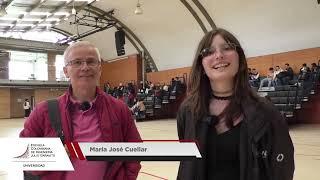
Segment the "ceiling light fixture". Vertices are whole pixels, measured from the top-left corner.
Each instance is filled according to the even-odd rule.
[[[5,10],[5,6],[4,5],[0,5],[0,17],[7,15],[7,11]]]
[[[72,10],[71,14],[76,15],[76,9],[74,8],[72,8]]]
[[[139,15],[143,14],[143,11],[141,7],[140,1],[138,0],[135,11],[133,12],[137,15]]]
[[[74,7],[74,0],[73,2],[73,7],[71,13],[71,14],[76,15],[76,13],[77,13],[75,8]]]

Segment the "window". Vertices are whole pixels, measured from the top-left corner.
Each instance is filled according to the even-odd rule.
[[[67,36],[65,36],[63,35],[53,31],[37,32],[30,31],[30,32],[23,33],[25,32],[5,32],[7,33],[0,32],[0,37],[7,37],[11,38],[27,40],[31,40],[45,42],[49,42],[56,43],[58,40],[63,39]]]
[[[64,64],[64,59],[63,55],[56,55],[55,61],[56,75],[56,80],[59,81],[68,81],[68,80],[65,75],[63,70]]]
[[[14,51],[9,51],[10,53],[9,70],[9,79],[14,80],[48,80],[48,69],[47,60],[48,58],[46,53],[34,53],[30,52]]]

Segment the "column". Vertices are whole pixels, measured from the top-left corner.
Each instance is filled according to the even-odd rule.
[[[49,51],[48,52],[48,81],[56,81],[56,74],[55,61],[57,53]]]

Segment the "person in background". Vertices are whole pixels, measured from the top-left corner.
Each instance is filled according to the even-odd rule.
[[[169,90],[169,86],[165,83],[163,87],[163,90],[167,92]]]
[[[284,85],[288,85],[291,80],[293,80],[293,75],[294,77],[293,70],[287,62],[285,65],[285,69],[277,75],[277,76],[279,83],[279,84]]]
[[[308,81],[310,77],[310,72],[311,72],[310,68],[305,64],[307,63],[303,63],[301,69],[300,67],[300,71],[298,79],[304,81]]]
[[[258,87],[260,82],[260,75],[256,69],[254,68],[252,69],[251,78],[249,80],[250,85],[253,87]]]
[[[180,107],[177,116],[177,127],[179,139],[189,141],[197,142],[202,158],[189,161],[181,161],[179,167],[177,179],[180,180],[292,180],[294,171],[294,148],[288,130],[287,124],[275,106],[270,102],[254,93],[249,83],[246,58],[243,50],[238,40],[229,32],[221,28],[217,28],[205,34],[198,46],[191,70],[187,97]]]
[[[132,114],[135,114],[138,118],[140,117],[144,117],[145,115],[145,110],[146,110],[143,100],[144,99],[138,98],[136,104],[129,109],[134,113]]]
[[[319,68],[316,64],[317,63],[312,63],[311,66],[311,71],[312,73],[316,73],[317,72]]]
[[[135,124],[128,106],[119,100],[105,93],[97,86],[99,82],[101,74],[101,66],[99,50],[92,44],[86,41],[80,41],[71,45],[65,50],[64,57],[65,66],[64,67],[64,72],[67,78],[70,78],[70,87],[63,95],[57,98],[59,107],[59,112],[61,119],[62,131],[66,142],[141,142],[141,138]],[[42,171],[32,172],[33,175],[39,175],[42,180],[123,180],[135,180],[141,167],[140,162],[134,161],[91,161],[71,159],[75,171]],[[26,121],[23,129],[20,133],[20,137],[57,137],[57,133],[52,127],[48,115],[48,103],[45,101],[39,103]]]
[[[281,81],[282,76],[283,78],[283,72],[282,74],[283,70],[283,69],[279,67],[281,66],[276,66],[275,68],[274,75],[274,82],[276,86],[278,86],[283,85]]]
[[[23,104],[23,108],[25,113],[24,114],[24,118],[30,117],[29,116],[29,115],[31,111],[31,106],[29,100],[26,98]]]
[[[273,83],[275,79],[275,75],[274,70],[272,67],[270,67],[268,72],[267,77],[261,80],[259,89],[261,89],[267,81],[268,84],[268,88],[270,89],[270,88]]]
[[[293,80],[294,73],[293,70],[288,63],[285,64],[285,68],[286,76],[287,76],[289,80]]]
[[[284,70],[279,67],[281,66],[276,66],[275,69],[274,74],[277,75]]]
[[[251,68],[248,68],[249,81],[250,79],[251,81],[252,72]]]

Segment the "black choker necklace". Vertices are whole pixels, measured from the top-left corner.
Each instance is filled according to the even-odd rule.
[[[211,94],[214,99],[221,100],[230,100],[233,96],[234,95],[222,97],[221,96],[217,96],[212,93],[213,94]]]

